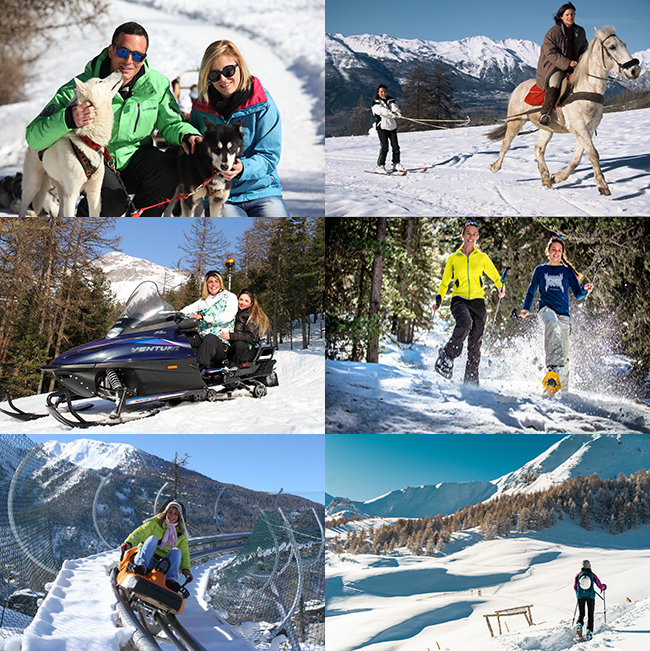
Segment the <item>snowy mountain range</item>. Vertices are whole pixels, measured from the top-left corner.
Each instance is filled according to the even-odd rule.
[[[576,435],[567,436],[519,469],[490,482],[476,481],[449,483],[400,489],[368,501],[356,501],[344,498],[335,498],[326,494],[326,514],[328,518],[369,516],[418,518],[430,515],[450,515],[458,509],[505,494],[528,493],[545,490],[574,477],[586,477],[596,472],[600,478],[616,478],[621,472],[627,476],[639,470],[650,468],[650,435],[612,435],[604,434]]]
[[[344,36],[340,34],[327,34],[325,46],[326,100],[326,136],[344,135],[352,115],[360,100],[369,108],[377,85],[381,83],[387,84],[391,95],[397,98],[401,96],[406,82],[416,65],[420,65],[430,72],[437,61],[445,64],[455,90],[454,99],[470,116],[500,115],[506,108],[509,95],[518,84],[535,76],[540,46],[531,41],[516,39],[494,40],[484,36],[476,36],[456,41],[435,42],[418,39],[399,39],[386,34]],[[640,60],[644,71],[639,79],[625,84],[615,82],[609,83],[607,95],[612,96],[627,90],[650,90],[650,50],[633,54]]]
[[[125,303],[138,285],[146,280],[153,280],[157,285],[161,293],[177,288],[187,282],[188,274],[180,270],[172,270],[157,264],[116,251],[112,251],[97,259],[97,264],[102,270],[111,284],[111,288],[116,297],[117,302]]]

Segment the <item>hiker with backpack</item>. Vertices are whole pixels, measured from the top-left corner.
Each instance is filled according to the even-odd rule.
[[[597,576],[592,571],[590,561],[584,560],[580,571],[576,576],[574,582],[574,589],[577,595],[579,615],[576,630],[578,637],[582,637],[583,628],[585,613],[585,606],[587,611],[587,631],[585,637],[586,640],[590,640],[593,635],[594,619],[595,597],[595,585],[602,591],[606,591],[607,586],[601,582]]]

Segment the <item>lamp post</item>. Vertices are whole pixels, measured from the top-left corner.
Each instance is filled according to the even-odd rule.
[[[231,284],[232,272],[235,264],[235,260],[233,258],[229,258],[225,261],[226,269],[227,267],[228,281],[228,289],[230,292],[231,288]]]

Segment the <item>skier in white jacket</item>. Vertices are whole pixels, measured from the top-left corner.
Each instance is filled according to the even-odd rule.
[[[375,117],[375,124],[377,133],[380,140],[380,151],[376,169],[376,173],[386,174],[385,164],[388,152],[389,140],[392,150],[392,171],[405,171],[400,162],[400,150],[397,135],[397,124],[395,118],[402,117],[399,109],[394,100],[387,92],[387,86],[381,84],[377,89],[376,95],[373,102],[372,111]]]

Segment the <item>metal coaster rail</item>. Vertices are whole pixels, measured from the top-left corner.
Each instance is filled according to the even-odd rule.
[[[136,600],[136,610],[135,611],[124,590],[116,585],[117,567],[113,569],[111,582],[117,601],[117,609],[124,624],[131,624],[136,630],[132,639],[134,646],[140,651],[163,651],[149,629],[146,622],[145,614]],[[212,557],[228,552],[240,550],[251,533],[236,533],[194,538],[189,541],[191,561],[204,561]],[[180,651],[206,651],[204,647],[184,628],[173,614],[156,611],[154,618],[164,631],[168,638]]]

